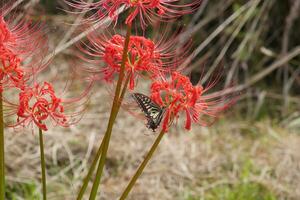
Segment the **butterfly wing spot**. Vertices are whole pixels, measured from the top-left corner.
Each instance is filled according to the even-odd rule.
[[[145,115],[147,119],[147,128],[151,129],[154,131],[160,124],[163,117],[164,112],[164,108],[162,108],[154,102],[147,96],[140,93],[133,93],[132,95],[135,100]]]

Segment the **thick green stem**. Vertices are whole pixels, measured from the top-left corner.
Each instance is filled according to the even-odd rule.
[[[4,128],[3,111],[3,105],[2,96],[2,92],[0,92],[0,200],[4,200],[5,198],[5,166],[4,151],[5,147],[4,146]]]
[[[128,48],[131,34],[131,30],[132,28],[131,24],[128,24],[127,26],[127,30],[126,35],[125,42],[123,50],[122,60],[120,68],[119,78],[117,84],[115,94],[117,94],[119,95],[114,97],[114,101],[115,107],[118,103],[119,97],[123,81],[125,74],[125,66],[128,55]],[[113,105],[112,110],[113,112],[114,107]],[[112,111],[111,114],[113,113]],[[115,114],[117,114],[116,112]]]
[[[161,140],[165,133],[164,131],[161,131],[159,135],[153,144],[151,148],[147,154],[143,161],[137,170],[135,174],[130,181],[126,188],[123,192],[119,200],[125,200],[128,195],[139,177],[142,173],[148,162],[151,158],[153,154],[157,148]]]
[[[41,164],[42,180],[42,186],[43,196],[43,200],[46,200],[47,199],[47,195],[46,180],[46,169],[45,160],[44,149],[43,134],[42,129],[39,129],[39,135],[40,151]]]
[[[92,175],[97,164],[99,159],[102,152],[103,144],[105,140],[105,138],[103,138],[100,146],[92,163],[92,164],[89,169],[88,173],[84,179],[84,181],[82,187],[81,187],[77,197],[77,200],[81,200],[82,199],[87,187]]]
[[[129,82],[130,78],[129,74],[126,79],[122,90],[120,96],[119,101],[117,107],[117,115],[118,113],[118,112],[120,108],[120,107],[122,104],[123,99],[127,89]]]
[[[96,175],[95,181],[94,181],[92,189],[89,200],[95,200],[98,190],[101,179],[102,174],[104,167],[109,144],[112,131],[115,120],[119,110],[120,100],[120,94],[123,81],[125,74],[125,65],[127,58],[128,48],[131,32],[131,25],[127,25],[127,30],[124,47],[123,52],[121,67],[117,84],[114,98],[112,107],[105,137],[103,146],[102,153],[97,170]]]
[[[102,152],[103,144],[105,140],[105,136],[102,140],[101,144],[92,163],[88,172],[88,173],[84,179],[84,181],[82,187],[81,187],[77,197],[77,200],[81,200],[82,199],[87,187],[92,175],[100,157]],[[117,107],[117,112],[119,111],[121,104],[122,101],[126,92],[127,87],[129,82],[129,76],[127,76],[126,80],[123,87],[119,100],[119,103]]]

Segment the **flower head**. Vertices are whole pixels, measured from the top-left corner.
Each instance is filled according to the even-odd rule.
[[[77,90],[71,93],[67,91],[71,86],[68,81],[60,90],[58,96],[58,91],[54,89],[53,83],[45,82],[39,83],[35,82],[31,87],[26,84],[23,88],[16,88],[13,90],[8,91],[11,95],[5,95],[8,93],[4,93],[3,98],[5,109],[4,114],[6,117],[6,123],[9,127],[13,127],[17,128],[22,127],[34,127],[34,125],[43,130],[48,130],[48,125],[56,125],[64,127],[68,127],[78,122],[82,117],[84,112],[87,107],[86,104],[89,99],[89,92],[93,85],[92,81],[86,82],[89,85],[83,86],[84,90]],[[80,81],[80,85],[84,85],[84,83]],[[62,86],[62,81],[58,83]]]
[[[124,0],[99,0],[98,2],[90,3],[80,0],[74,0],[66,2],[73,7],[81,10],[85,12],[92,10],[97,10],[97,16],[93,16],[92,18],[98,17],[100,21],[107,16],[116,21],[118,20],[118,9],[123,6],[131,11],[126,19],[126,24],[131,24],[134,19],[138,18],[141,26],[144,30],[148,23],[157,20],[162,20],[164,21],[176,18],[181,16],[192,12],[200,6],[201,0],[195,0],[185,4],[178,4],[179,0]]]
[[[8,28],[2,17],[0,17],[0,62],[1,60],[0,77],[1,87],[0,89],[2,92],[3,86],[11,86],[11,85],[15,86],[20,85],[23,79],[23,71],[20,67],[20,63],[21,61],[15,53],[9,48],[9,44],[13,42],[14,40],[14,36],[13,38],[12,34]]]
[[[130,89],[133,89],[135,85],[135,76],[140,75],[144,72],[146,72],[152,76],[160,73],[162,64],[159,53],[155,51],[155,47],[154,43],[150,40],[143,37],[137,36],[131,36],[128,49],[128,55],[127,59],[125,63],[125,68],[127,76],[130,76]],[[105,47],[103,58],[104,62],[108,65],[103,69],[104,77],[107,80],[111,80],[113,74],[120,72],[120,68],[122,60],[123,49],[125,38],[119,35],[114,35]]]
[[[205,126],[210,124],[211,122],[207,117],[213,118],[214,119],[218,117],[218,114],[226,109],[233,103],[234,99],[225,97],[221,94],[215,95],[204,95],[216,82],[206,88],[205,88],[200,85],[194,85],[190,82],[189,78],[177,72],[173,72],[168,80],[163,77],[160,79],[153,82],[151,86],[151,97],[153,100],[155,102],[166,110],[163,121],[163,130],[167,131],[174,119],[178,118],[180,113],[185,113],[186,119],[185,128],[190,131],[192,122],[201,124]]]
[[[47,127],[45,121],[51,119],[57,124],[64,127],[68,126],[68,122],[67,118],[64,113],[64,108],[62,104],[62,100],[56,96],[55,92],[52,85],[49,83],[45,82],[41,85],[39,84],[35,84],[34,87],[28,87],[24,88],[24,90],[19,93],[19,102],[17,112],[18,120],[18,125],[27,126],[33,122],[41,129],[46,131]]]
[[[43,31],[43,25],[39,23],[34,23],[30,21],[23,19],[15,23],[14,18],[7,17],[6,20],[0,11],[0,43],[2,47],[9,50],[13,53],[17,55],[24,60],[29,57],[36,55],[41,56],[41,52],[47,47],[47,39]]]
[[[43,63],[43,58],[45,53],[44,48],[47,47],[47,41],[43,34],[40,30],[40,26],[36,23],[35,25],[24,20],[18,23],[12,23],[8,20],[6,21],[0,11],[0,77],[1,90],[6,87],[24,87],[24,84],[29,77],[46,66],[46,62]],[[6,12],[2,8],[1,12]]]
[[[81,112],[65,114],[65,108],[69,109],[73,105],[77,108],[81,108],[79,104],[74,104],[75,101],[82,102],[88,91],[84,92],[80,97],[71,99],[62,99],[57,97],[52,84],[45,82],[40,84],[35,82],[37,78],[37,73],[49,65],[49,60],[44,59],[48,51],[47,39],[42,30],[43,26],[39,23],[33,23],[24,19],[18,20],[10,15],[10,5],[0,8],[0,88],[2,93],[3,101],[5,108],[4,113],[10,121],[12,115],[18,122],[8,122],[8,126],[25,126],[34,124],[43,130],[47,130],[47,123],[51,121],[61,126],[67,126],[75,122],[73,117]],[[89,90],[92,84],[91,82],[87,90]],[[9,87],[9,90],[4,90],[5,87]],[[14,94],[18,95],[18,102],[16,97]],[[10,93],[7,96],[5,92]],[[34,85],[30,86],[33,81]]]
[[[190,51],[186,51],[187,45],[182,49],[183,53],[179,52],[176,52],[176,45],[175,40],[165,42],[161,40],[156,43],[151,40],[141,36],[131,36],[129,42],[128,51],[125,63],[125,73],[129,78],[130,81],[129,88],[134,89],[138,77],[140,76],[154,78],[163,73],[177,67],[183,60],[182,58]],[[113,81],[115,76],[120,72],[124,48],[125,38],[122,36],[117,34],[108,38],[103,35],[98,35],[94,33],[88,37],[90,43],[82,45],[79,47],[84,54],[80,56],[84,61],[96,66],[96,70],[92,70],[92,68],[88,68],[89,71],[96,72],[101,72],[104,80],[109,82]],[[99,64],[104,61],[105,65],[102,69],[99,69]]]

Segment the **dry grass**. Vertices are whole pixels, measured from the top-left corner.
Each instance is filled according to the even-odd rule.
[[[281,199],[300,199],[300,158],[299,154],[300,140],[299,135],[283,129],[267,120],[253,123],[240,120],[222,120],[211,128],[194,127],[192,132],[186,132],[181,129],[180,125],[165,136],[157,152],[142,176],[137,183],[131,195],[131,199],[153,200],[157,199],[164,200],[174,199],[185,200],[192,196],[204,198],[213,190],[224,185],[234,185],[244,181],[261,185]],[[48,177],[49,199],[74,199],[76,192],[102,137],[107,123],[110,99],[105,88],[98,85],[91,99],[90,108],[85,115],[83,120],[76,126],[68,129],[54,128],[45,134]],[[142,121],[138,121],[123,110],[120,114],[114,129],[108,156],[108,160],[101,188],[103,199],[116,199],[134,172],[146,152],[157,135],[146,129]],[[38,138],[37,134],[27,133],[7,133],[6,140],[6,150],[7,170],[9,185],[15,185],[19,183],[34,183],[39,186],[40,171]],[[38,186],[34,192],[40,193]]]

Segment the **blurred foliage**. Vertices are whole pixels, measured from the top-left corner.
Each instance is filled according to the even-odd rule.
[[[48,14],[57,14],[59,12],[58,5],[59,7],[58,1],[54,0],[41,0],[41,3],[42,5],[45,9]]]
[[[39,193],[37,186],[33,183],[15,183],[12,185],[9,184],[7,187],[6,196],[9,200],[16,200],[20,199],[29,200],[39,200],[40,198]]]
[[[207,196],[208,197],[204,199],[211,200],[219,199],[226,200],[238,200],[236,199],[243,200],[275,200],[277,199],[274,194],[270,191],[264,186],[258,183],[246,182],[241,182],[235,185],[225,185],[214,188]]]

